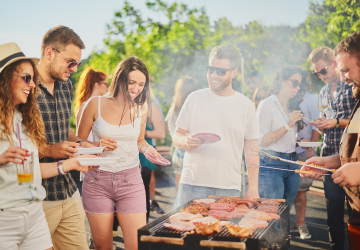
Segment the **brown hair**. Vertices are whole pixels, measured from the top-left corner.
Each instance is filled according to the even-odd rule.
[[[171,104],[170,110],[172,109],[178,115],[180,111],[183,104],[190,93],[194,91],[199,89],[199,85],[197,81],[196,81],[192,78],[188,76],[183,76],[178,79],[175,86],[175,89],[172,103]]]
[[[300,68],[295,66],[287,66],[275,73],[274,78],[270,85],[269,94],[269,95],[274,94],[278,94],[282,86],[281,84],[281,80],[287,80],[292,76],[297,73],[299,73],[302,77],[302,81],[300,82],[299,89],[296,96],[290,99],[287,104],[288,107],[290,112],[292,112],[295,110],[300,110],[300,104],[303,100],[303,98],[305,94],[310,88],[310,80],[306,72]],[[297,127],[299,131],[305,127],[307,125],[301,120],[296,122]]]
[[[3,140],[7,139],[11,144],[13,143],[9,126],[6,120],[14,114],[13,97],[11,93],[12,85],[12,79],[14,75],[14,72],[19,72],[20,64],[24,62],[30,62],[34,71],[34,82],[36,86],[29,94],[26,103],[17,105],[17,109],[22,115],[22,123],[25,127],[25,133],[30,137],[32,141],[38,147],[40,154],[45,149],[46,145],[45,127],[42,118],[36,98],[37,89],[39,84],[38,81],[38,72],[34,63],[32,60],[25,59],[17,61],[7,66],[0,74],[0,123],[2,127],[0,134],[0,138]]]
[[[105,80],[107,78],[107,74],[104,71],[94,70],[91,66],[83,71],[80,77],[76,91],[75,96],[75,101],[74,112],[76,113],[79,108],[83,102],[87,101],[91,96],[95,83]]]
[[[85,46],[83,42],[79,36],[71,29],[65,26],[64,26],[59,25],[53,28],[52,28],[48,31],[46,33],[43,38],[41,48],[41,57],[45,56],[44,55],[45,49],[48,47],[53,47],[59,50],[60,51],[66,46],[70,44],[74,44],[75,45],[81,49],[85,49]]]
[[[218,59],[228,59],[229,61],[230,67],[234,68],[238,68],[240,63],[240,57],[239,53],[235,49],[230,46],[226,45],[220,45],[222,46],[218,46],[214,47],[210,53],[210,54],[209,58],[214,57]]]
[[[336,46],[334,54],[336,57],[340,52],[344,51],[348,53],[353,56],[356,56],[358,59],[358,65],[360,65],[360,32],[358,31],[353,33],[346,38],[340,41],[340,43]]]
[[[120,93],[125,101],[127,100],[131,107],[139,108],[140,105],[147,103],[150,110],[150,99],[149,74],[147,68],[143,62],[139,58],[135,57],[128,57],[122,61],[118,64],[113,75],[112,81],[108,91],[104,97],[111,98],[116,98]],[[144,88],[142,92],[133,100],[132,100],[128,91],[129,79],[129,73],[136,70],[138,70],[146,76],[146,80]],[[120,125],[126,110],[124,106],[122,117],[121,115]],[[130,113],[130,119],[132,119],[131,112]],[[140,110],[137,111],[140,112]]]
[[[328,47],[325,46],[314,49],[309,56],[309,60],[311,63],[315,63],[321,59],[328,63],[334,60],[334,53],[332,49]]]

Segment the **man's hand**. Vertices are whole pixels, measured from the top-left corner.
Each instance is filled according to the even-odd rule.
[[[313,168],[308,166],[304,166],[300,169],[306,171],[312,171],[315,173],[311,174],[300,174],[301,177],[305,177],[313,179],[316,179],[320,177],[322,173],[323,174],[326,173],[330,173],[329,171],[317,169],[318,168]],[[327,160],[325,157],[313,157],[309,159],[304,163],[308,165],[312,163],[313,164],[317,165],[322,166],[325,168],[331,169],[330,168],[328,165]]]
[[[187,135],[186,140],[186,144],[187,146],[190,150],[195,149],[205,143],[204,142],[204,141],[200,139],[192,137],[191,135]]]
[[[324,130],[334,128],[337,124],[337,120],[335,119],[323,119],[320,124],[316,125],[313,125],[317,128],[321,130]]]
[[[333,179],[335,184],[339,184],[339,186],[344,187],[350,188],[353,187],[360,185],[360,163],[358,162],[355,162],[351,163],[347,163],[345,164],[341,167],[332,175],[332,179]]]
[[[69,158],[74,156],[74,153],[76,153],[79,151],[76,149],[79,145],[80,144],[73,142],[64,141],[62,142],[50,145],[47,145],[46,153],[45,156],[57,159],[65,158]]]
[[[261,198],[259,196],[258,190],[255,190],[249,189],[245,197],[245,200],[252,200],[257,198]]]
[[[90,148],[95,147],[93,144],[86,142],[83,141],[82,143],[81,141],[79,146],[83,147],[84,148]]]

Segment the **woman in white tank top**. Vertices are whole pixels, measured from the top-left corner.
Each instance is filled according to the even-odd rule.
[[[149,96],[149,75],[146,67],[142,61],[135,57],[129,57],[119,63],[115,71],[109,90],[105,96],[91,98],[84,109],[78,128],[78,136],[85,141],[91,130],[93,133],[94,145],[106,146],[105,151],[101,157],[117,157],[120,159],[113,165],[101,165],[99,169],[85,176],[83,186],[83,203],[89,222],[96,249],[112,249],[112,228],[114,208],[113,203],[115,203],[117,217],[124,236],[125,249],[138,249],[137,240],[137,230],[146,224],[146,207],[145,192],[139,166],[139,152],[148,151],[157,157],[161,155],[144,140]]]

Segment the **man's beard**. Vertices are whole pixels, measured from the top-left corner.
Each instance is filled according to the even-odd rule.
[[[54,61],[50,63],[47,69],[48,75],[55,81],[67,81],[67,79],[63,79],[62,76],[62,74],[56,71],[54,66],[55,62]]]
[[[228,80],[223,80],[220,85],[215,87],[212,85],[210,79],[209,82],[209,87],[211,91],[218,93],[222,91],[230,85],[231,81],[230,79],[226,79]]]

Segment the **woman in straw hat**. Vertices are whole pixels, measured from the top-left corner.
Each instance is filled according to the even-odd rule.
[[[36,100],[36,89],[38,85],[38,75],[35,65],[40,59],[26,57],[15,43],[0,44],[0,235],[1,249],[52,249],[51,237],[42,207],[42,201],[45,197],[45,191],[41,184],[41,178],[47,178],[62,174],[70,170],[77,170],[86,172],[93,167],[82,167],[75,158],[55,163],[39,163],[38,155],[46,146],[45,129]],[[31,161],[33,166],[33,177],[19,185],[18,176],[18,167],[23,168],[24,163]],[[87,155],[86,157],[96,157]]]

